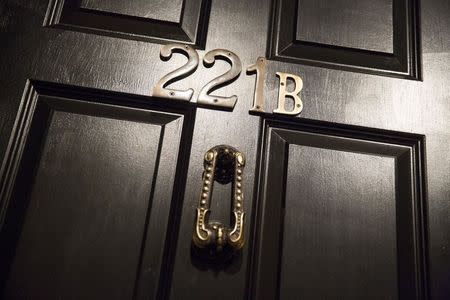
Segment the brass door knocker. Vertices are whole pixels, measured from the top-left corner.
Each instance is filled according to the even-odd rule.
[[[207,248],[214,252],[219,253],[228,248],[234,251],[240,250],[244,244],[244,215],[243,204],[244,198],[242,186],[242,176],[245,160],[243,154],[234,148],[226,145],[219,145],[206,152],[204,159],[204,170],[202,178],[202,188],[198,204],[193,239],[194,245],[202,249]],[[214,180],[222,184],[232,183],[232,213],[234,217],[234,224],[229,228],[217,221],[209,221],[210,206]]]

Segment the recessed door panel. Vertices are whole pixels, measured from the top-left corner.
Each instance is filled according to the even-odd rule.
[[[294,294],[302,299],[362,299],[397,299],[396,223],[395,158],[293,145],[289,145],[284,212],[283,235],[280,270],[280,299],[293,299]]]
[[[55,27],[135,40],[143,40],[149,42],[165,43],[169,41],[190,44],[200,47],[204,47],[209,16],[209,3],[205,1],[190,0],[152,1],[137,0],[129,1],[71,0],[51,0],[48,6],[43,26]]]
[[[393,0],[343,0],[339,1],[327,0],[313,1],[315,0],[298,0],[297,27],[296,35],[298,41],[303,41],[333,46],[337,46],[381,52],[389,53],[393,53]]]
[[[138,99],[128,95],[105,96],[101,91],[90,91],[50,84],[50,91],[44,83],[28,84],[14,140],[18,142],[9,154],[10,159],[5,166],[5,183],[2,187],[2,212],[5,217],[1,248],[2,284],[5,288],[4,296],[8,299],[38,298],[43,299],[109,299],[156,298],[169,271],[171,257],[165,254],[167,248],[172,248],[169,235],[176,229],[177,217],[170,213],[180,200],[180,187],[175,183],[183,167],[179,164],[180,156],[186,155],[185,147],[180,146],[180,142],[187,133],[185,124],[190,112],[177,110],[155,110],[151,98]],[[141,100],[143,107],[135,107]]]
[[[373,74],[417,80],[421,79],[420,37],[418,11],[418,4],[416,0],[395,0],[359,1],[349,0],[341,1],[323,0],[319,1],[307,0],[273,0],[271,32],[268,48],[270,58],[277,60]]]
[[[182,11],[183,0],[130,0],[126,1],[116,0],[82,0],[80,7],[82,8],[113,13],[114,14],[119,14],[138,17],[158,20],[172,22],[180,22]]]
[[[132,298],[136,271],[138,266],[147,210],[151,203],[151,184],[153,180],[161,126],[56,111],[50,121],[30,197],[26,215],[11,273],[7,294],[25,298],[55,298],[59,295],[65,297],[83,298],[107,296],[112,299]]]
[[[252,290],[257,299],[336,299],[421,299],[426,291],[426,261],[423,256],[426,251],[424,240],[425,212],[426,207],[423,186],[423,136],[396,132],[382,132],[369,128],[352,127],[329,123],[301,121],[296,122],[268,120],[264,122],[263,148],[261,171],[261,186],[257,200],[255,241]]]

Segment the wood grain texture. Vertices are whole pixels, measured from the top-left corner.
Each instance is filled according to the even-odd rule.
[[[321,0],[317,1],[305,0],[298,0],[298,6],[296,36],[296,41],[305,41],[314,43],[380,52],[393,53],[393,34],[394,30],[393,23],[393,0],[360,1],[350,0],[337,1]]]
[[[150,143],[141,137],[148,136],[152,141],[160,135],[161,127],[118,120],[104,119],[62,112],[55,112],[50,123],[31,194],[24,224],[14,260],[6,293],[7,298],[107,297],[113,299],[131,298],[139,259],[141,241],[145,227],[146,210],[149,205],[150,193],[157,157],[158,143]],[[125,234],[125,239],[114,238]]]
[[[280,299],[312,299],[316,298],[325,299],[398,299],[397,264],[396,221],[395,158],[292,145],[289,148],[283,230],[283,240],[280,267]]]

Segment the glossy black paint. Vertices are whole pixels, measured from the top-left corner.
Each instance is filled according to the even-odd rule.
[[[174,246],[179,214],[180,193],[184,188],[187,158],[192,131],[193,107],[166,106],[151,98],[78,88],[33,81],[28,83],[19,115],[21,121],[16,124],[13,135],[14,144],[6,159],[0,196],[3,204],[1,214],[3,223],[1,251],[2,283],[5,299],[30,298],[108,298],[119,299],[135,297],[139,299],[156,298],[158,294],[164,294],[166,283],[174,258],[170,253]],[[140,140],[130,155],[130,141],[136,138]]]
[[[298,26],[302,24],[301,16],[302,4],[311,1],[278,0],[273,3],[272,29],[269,41],[269,48],[268,57],[279,60],[346,70],[418,80],[421,80],[420,39],[420,18],[418,1],[412,0],[375,1],[375,3],[389,2],[392,13],[389,9],[385,10],[373,8],[369,4],[366,11],[359,11],[355,8],[352,13],[348,13],[349,7],[359,7],[361,1],[345,1],[346,7],[336,7],[336,3],[332,1],[320,1],[310,7],[309,17],[312,21],[308,31],[313,37],[315,31],[319,30],[318,35],[333,36],[332,40],[340,35],[345,37],[348,32],[340,32],[345,29],[361,33],[356,34],[354,43],[348,43],[352,40],[351,31],[345,42],[325,42],[305,39]],[[365,43],[358,35],[367,35],[368,18],[371,13],[380,15],[377,21],[384,26],[390,26],[383,21],[391,19],[391,27],[386,29],[382,28],[373,28],[371,34],[376,36],[365,36],[365,39],[373,41]],[[336,10],[331,13],[337,20],[327,19],[330,23],[326,31],[320,31],[321,22],[322,18],[327,18],[322,14],[326,6],[334,7]],[[360,22],[350,19],[354,26],[362,26],[355,30],[355,27],[343,28],[333,26],[333,22],[349,22],[348,15],[361,17]],[[370,43],[377,44],[377,49],[365,46]],[[373,1],[363,1],[368,4]]]
[[[48,9],[44,22],[44,26],[65,28],[72,30],[91,32],[108,36],[124,37],[129,39],[146,40],[152,42],[163,42],[169,40],[192,45],[203,48],[205,43],[209,12],[209,1],[201,1],[189,0],[183,1],[183,7],[178,11],[172,11],[169,9],[164,9],[165,16],[153,10],[154,17],[141,16],[142,6],[152,4],[143,2],[130,5],[134,8],[130,11],[123,12],[116,10],[124,5],[115,8],[103,3],[90,2],[86,3],[80,0],[51,0]],[[161,3],[161,8],[165,5]]]
[[[363,297],[373,299],[396,299],[397,289],[389,285],[389,281],[395,283],[398,279],[398,299],[424,299],[428,295],[426,198],[424,177],[425,169],[423,156],[425,145],[425,136],[377,130],[306,120],[297,121],[289,120],[280,121],[269,118],[263,122],[263,142],[259,175],[260,185],[256,206],[257,222],[253,247],[253,271],[249,278],[256,299],[293,298],[293,294],[300,298],[333,298],[342,286],[355,285],[352,289],[341,294],[347,299],[359,299]],[[394,158],[389,168],[395,178],[395,186],[389,200],[391,206],[368,224],[378,229],[365,228],[364,222],[380,213],[372,201],[382,202],[382,198],[378,199],[370,187],[375,182],[359,177],[348,181],[340,175],[324,194],[319,193],[325,184],[313,175],[313,166],[306,174],[312,181],[306,185],[317,187],[308,192],[304,185],[301,193],[292,193],[293,186],[303,184],[295,181],[295,174],[289,175],[288,169],[301,168],[298,161],[290,158],[295,152],[310,148],[325,149],[347,153],[355,153],[373,156]],[[359,198],[368,194],[366,201],[359,204],[357,198],[346,204],[348,196],[340,196],[327,191],[334,188],[342,194],[348,188],[353,195],[359,193],[351,188],[360,184],[363,190]],[[355,156],[350,159],[365,174],[375,174],[370,179],[376,179],[381,169],[374,169],[375,165],[363,165]],[[319,266],[328,257],[341,257],[333,265],[342,273],[337,277],[326,275],[329,265]],[[354,284],[362,274],[352,276],[351,266],[363,270],[373,276],[372,282],[368,281],[363,284]],[[352,248],[341,249],[342,239],[354,242],[353,247],[360,247],[352,254]],[[389,195],[388,186],[381,184],[375,188],[377,194]],[[289,236],[287,227],[300,232],[295,239]],[[358,236],[356,228],[360,228],[370,236]],[[390,259],[384,249],[390,247],[393,251]],[[323,163],[324,158],[315,153],[314,158]],[[293,210],[291,202],[303,203]],[[367,210],[357,209],[358,205],[371,207]],[[348,266],[342,257],[347,257],[351,262]],[[328,252],[319,250],[329,244]],[[366,259],[378,261],[371,266]],[[292,263],[297,260],[304,261],[301,265]],[[335,209],[333,200],[340,202]],[[395,236],[388,238],[390,229]],[[389,173],[384,170],[383,176],[387,177]],[[337,189],[338,185],[343,185],[344,189]],[[355,209],[360,213],[353,216]],[[357,238],[362,240],[358,246]],[[300,239],[303,243],[293,242]],[[317,163],[315,168],[322,167]],[[377,258],[378,253],[384,254]]]
[[[364,1],[343,0],[341,9],[334,1],[296,1],[182,1],[173,2],[132,0],[128,2],[91,0],[80,1],[0,0],[0,158],[0,206],[3,219],[0,244],[2,248],[2,297],[16,300],[32,294],[48,299],[74,295],[85,298],[194,299],[334,298],[445,299],[449,296],[450,203],[449,157],[450,3],[446,0],[412,1]],[[288,59],[273,57],[268,64],[264,106],[269,113],[277,106],[278,84],[276,70],[301,76],[305,84],[301,95],[305,108],[299,117],[249,114],[253,99],[254,77],[242,74],[232,83],[214,92],[221,96],[239,95],[233,112],[198,108],[195,102],[201,89],[208,81],[227,71],[229,65],[219,62],[209,69],[202,65],[190,76],[173,84],[174,89],[195,89],[192,104],[151,97],[152,88],[160,78],[186,61],[177,54],[168,63],[159,59],[160,46],[168,41],[184,41],[199,49],[200,58],[212,49],[227,49],[239,55],[244,68],[254,63],[257,57],[272,53],[274,36],[303,40],[315,46],[312,60],[303,60],[304,51],[291,46]],[[195,258],[191,251],[192,228],[201,185],[203,153],[218,144],[228,144],[244,152],[247,162],[244,175],[247,243],[238,257],[226,264],[216,264]],[[212,219],[228,220],[230,211],[229,186],[215,186]],[[289,3],[294,9],[281,11],[298,25],[280,29],[272,22],[277,2]],[[267,128],[290,133],[289,151],[277,149],[287,143],[268,143]],[[332,23],[341,18],[343,24],[352,24],[352,30],[343,33]],[[302,6],[309,11],[308,25],[301,27]],[[377,13],[382,24],[367,28]],[[65,253],[81,255],[66,255],[70,268],[60,258]],[[57,229],[65,234],[41,234]],[[333,15],[321,20],[324,10]],[[192,20],[186,27],[180,20]],[[77,4],[66,9],[65,3]],[[380,289],[374,291],[381,277]]]

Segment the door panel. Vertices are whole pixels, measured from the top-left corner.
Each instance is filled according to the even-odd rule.
[[[189,151],[179,144],[191,134],[186,124],[191,116],[190,111],[167,111],[150,110],[149,99],[137,99],[123,94],[106,99],[101,91],[87,92],[78,89],[30,82],[25,92],[21,121],[16,128],[16,143],[8,154],[10,158],[2,187],[2,202],[11,203],[6,215],[5,226],[7,231],[1,237],[9,242],[2,244],[2,277],[7,280],[5,298],[12,299],[35,298],[55,299],[60,297],[73,299],[88,298],[107,298],[116,299],[157,297],[158,285],[170,270],[170,257],[166,248],[172,248],[170,236],[177,221],[175,206],[180,199],[178,194],[173,195],[173,189],[180,189],[175,183],[182,173],[182,162]],[[134,102],[140,101],[146,108],[132,108]],[[11,273],[6,272],[9,264]]]
[[[393,0],[359,1],[352,0],[334,1],[320,0],[322,1],[304,0],[298,0],[298,6],[297,19],[296,40],[326,45],[344,47],[378,52],[393,53]]]
[[[397,299],[397,279],[395,202],[395,158],[386,157],[294,145],[290,145],[288,154],[284,211],[283,236],[280,269],[280,299],[317,299]]]
[[[51,0],[44,21],[44,26],[65,28],[75,30],[125,38],[143,40],[155,42],[161,42],[169,40],[204,47],[209,13],[208,1],[197,1],[193,0],[175,1],[129,1],[125,2],[121,1],[67,0]]]
[[[420,61],[420,37],[418,11],[417,0],[368,1],[344,1],[274,0],[270,42],[268,56],[276,60],[336,68],[340,70],[348,70],[417,80],[421,78]],[[374,21],[379,26],[373,26]]]
[[[259,227],[255,232],[253,269],[254,291],[256,299],[294,299],[298,298],[325,299],[343,298],[348,299],[421,299],[426,296],[427,279],[425,271],[427,266],[426,253],[426,209],[423,172],[423,136],[390,132],[378,132],[368,128],[339,127],[334,124],[269,120],[265,122],[261,172],[261,187],[256,210]]]
[[[59,245],[67,245],[76,222],[79,232],[100,234],[98,241],[85,234],[69,247],[73,254],[79,246],[81,256],[68,256],[81,265],[58,277],[52,289],[94,298],[183,299],[265,299],[328,296],[332,291],[347,298],[367,295],[405,299],[447,299],[449,294],[450,205],[449,156],[450,5],[448,0],[411,0],[343,1],[275,0],[180,1],[20,0],[0,0],[0,157],[3,161],[0,176],[0,208],[8,226],[0,226],[3,263],[13,261],[11,274],[3,269],[1,283],[10,294],[21,294],[12,284],[35,280],[50,285],[49,273],[65,270]],[[229,144],[247,156],[243,177],[246,219],[246,244],[240,253],[225,265],[201,259],[193,255],[191,242],[196,208],[202,186],[204,152],[219,144]],[[185,63],[185,56],[176,54],[168,61],[160,60],[161,43],[182,42],[197,48],[201,60],[209,50],[223,48],[238,54],[244,70],[260,56],[268,56],[267,77],[264,88],[266,113],[250,114],[254,93],[254,77],[242,73],[236,81],[217,90],[214,94],[239,98],[232,112],[196,107],[198,93],[207,82],[228,70],[229,65],[220,60],[210,69],[201,63],[192,75],[169,86],[175,89],[195,89],[191,103],[151,97],[153,86],[164,75]],[[279,81],[274,72],[286,72],[301,76],[304,86],[301,95],[304,106],[301,116],[288,118],[271,114],[277,105]],[[230,187],[222,186],[214,191],[212,202],[213,218],[228,223]],[[23,271],[33,250],[48,251],[59,264],[48,270]],[[110,219],[118,222],[101,223],[103,214],[94,215],[95,224],[107,224],[93,229],[85,222],[95,209],[111,210]],[[93,274],[84,276],[88,257],[103,254],[98,260],[105,268],[90,264]],[[35,228],[43,228],[36,246],[31,247]],[[87,280],[97,274],[106,276],[95,286]],[[54,238],[47,234],[56,228],[68,233]],[[59,191],[64,187],[78,192],[66,195]],[[69,205],[56,200],[61,198],[71,199]],[[112,259],[113,254],[124,258],[122,262]],[[79,178],[71,171],[84,170]],[[271,141],[269,129],[278,134]],[[106,280],[114,288],[104,290]],[[128,141],[126,149],[113,154]],[[30,79],[32,88],[23,90]],[[35,108],[25,104],[42,103]],[[119,183],[110,189],[109,181]],[[37,285],[27,283],[30,291]]]

